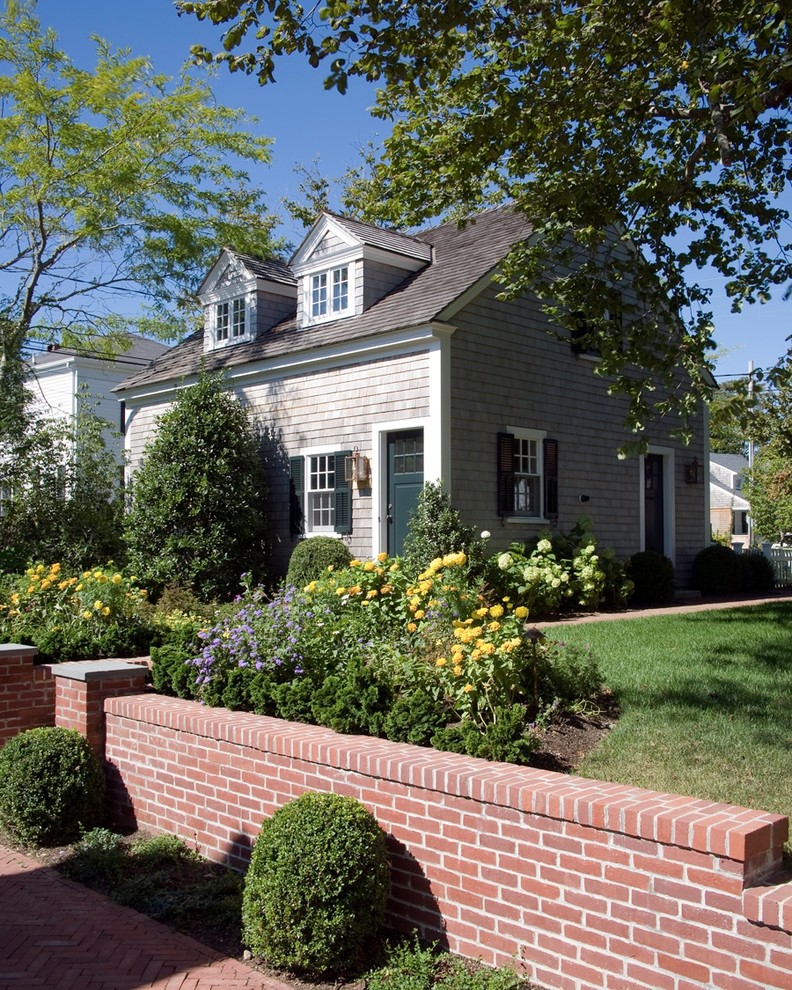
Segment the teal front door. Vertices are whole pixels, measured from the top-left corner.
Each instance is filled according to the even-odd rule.
[[[423,431],[419,429],[401,432],[389,433],[387,439],[388,460],[387,507],[387,551],[392,556],[398,555],[402,552],[410,518],[414,511],[424,482],[424,460]]]

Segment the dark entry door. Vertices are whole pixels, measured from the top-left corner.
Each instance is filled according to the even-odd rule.
[[[664,511],[663,456],[658,454],[647,454],[644,460],[644,506],[645,524],[644,541],[645,549],[665,554]]]
[[[388,434],[387,441],[388,454],[387,517],[387,550],[392,557],[402,552],[410,518],[416,506],[418,497],[424,483],[424,461],[423,430],[414,430]]]

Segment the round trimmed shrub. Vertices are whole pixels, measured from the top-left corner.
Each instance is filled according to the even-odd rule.
[[[352,559],[345,542],[330,536],[315,536],[300,541],[296,546],[291,556],[285,583],[301,588],[312,581],[320,578],[328,568],[341,569],[347,568]]]
[[[389,872],[384,835],[373,816],[357,801],[347,796],[307,793],[280,808],[271,818],[265,821],[255,845],[245,882],[242,912],[244,945],[274,966],[316,974],[340,971],[359,961],[367,941],[377,932],[383,922],[389,887]]]
[[[629,559],[626,572],[634,585],[630,600],[638,604],[666,603],[673,600],[675,589],[675,575],[672,560],[655,551],[644,551],[632,555]]]
[[[101,765],[84,737],[74,730],[61,727],[46,727],[28,730],[9,740],[0,751],[0,824],[19,840],[38,846],[54,845],[73,841],[84,831],[99,825],[103,819],[105,807],[105,780]]]
[[[731,549],[719,544],[712,544],[699,552],[693,562],[692,575],[693,587],[705,594],[715,595],[732,594],[740,591],[742,582],[742,569],[739,556]]]
[[[741,570],[743,590],[751,592],[767,592],[775,588],[775,572],[771,562],[759,549],[749,549],[743,551],[738,557]]]

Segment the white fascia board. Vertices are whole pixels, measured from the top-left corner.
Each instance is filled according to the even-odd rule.
[[[246,278],[232,284],[226,283],[219,287],[215,284],[212,288],[204,292],[200,297],[200,301],[204,306],[244,296],[246,297],[256,288],[257,280],[255,276],[249,274]]]
[[[399,253],[370,245],[364,245],[363,252],[363,259],[411,272],[415,272],[427,266],[431,261],[431,256],[424,258]]]
[[[362,243],[359,239],[355,238],[341,225],[330,216],[322,214],[317,220],[289,261],[289,267],[299,276],[301,267],[305,266],[306,262],[328,231],[330,231],[347,245],[348,250],[355,250],[359,253],[362,247]],[[314,260],[308,267],[318,267],[318,262]],[[334,253],[328,257],[336,258]]]
[[[456,327],[443,323],[434,322],[414,327],[409,327],[379,335],[308,350],[279,355],[271,359],[221,368],[226,382],[243,386],[331,369],[336,367],[373,361],[384,357],[412,353],[420,349],[436,347],[454,333]],[[199,376],[195,374],[179,378],[178,382],[164,382],[125,390],[124,398],[128,407],[154,398],[164,399],[195,383]]]

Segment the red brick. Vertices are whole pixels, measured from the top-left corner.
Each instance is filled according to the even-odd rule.
[[[778,988],[778,990],[790,990],[789,972],[782,972],[775,968],[749,960],[741,960],[739,967],[739,974],[753,980],[768,988]]]

